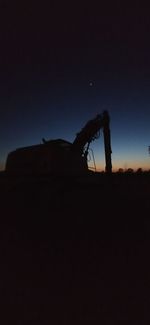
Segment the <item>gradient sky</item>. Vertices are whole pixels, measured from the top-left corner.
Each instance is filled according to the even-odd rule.
[[[55,4],[47,4],[43,2],[39,5],[35,2],[11,1],[1,1],[0,8],[0,93],[0,168],[4,168],[8,152],[22,146],[41,143],[42,138],[50,139],[61,138],[72,142],[76,134],[89,119],[93,118],[105,109],[109,111],[111,122],[112,150],[113,169],[124,168],[136,168],[150,169],[150,158],[148,154],[148,147],[150,143],[150,47],[149,37],[150,33],[149,9],[137,3],[132,6],[123,5],[120,1],[111,1],[96,7],[92,3],[77,7],[73,3],[67,4],[62,1]],[[103,135],[90,145],[94,151],[97,168],[104,169]]]

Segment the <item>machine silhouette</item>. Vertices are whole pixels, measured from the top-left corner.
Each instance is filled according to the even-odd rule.
[[[110,120],[108,112],[104,111],[101,115],[98,115],[87,123],[76,136],[74,141],[71,143],[65,140],[61,139],[50,140],[48,141],[44,139],[42,144],[35,145],[27,147],[17,149],[9,153],[6,162],[6,171],[14,173],[33,174],[48,174],[46,173],[56,174],[54,173],[67,175],[70,174],[86,173],[89,171],[88,166],[87,159],[90,143],[100,136],[100,129],[104,129],[103,130],[105,153],[105,158],[106,164],[105,171],[110,174],[112,170],[111,155],[111,143],[110,130],[109,126]]]

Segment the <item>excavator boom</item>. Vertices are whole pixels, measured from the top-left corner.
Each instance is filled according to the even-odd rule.
[[[90,144],[97,136],[97,134],[102,126],[103,126],[103,121],[101,115],[97,115],[97,117],[93,119],[86,123],[86,124],[79,133],[77,133],[76,137],[73,143],[74,148],[78,149],[79,151],[83,151],[84,148],[86,144]]]
[[[112,172],[111,153],[112,153],[111,148],[111,141],[110,130],[109,126],[110,120],[109,115],[107,111],[104,111],[102,115],[98,115],[87,123],[86,124],[79,133],[77,133],[76,137],[73,143],[73,148],[81,154],[84,155],[84,151],[86,144],[89,148],[89,144],[98,137],[98,134],[101,128],[103,129],[104,141],[105,157],[106,165],[105,170],[108,174]],[[86,150],[86,154],[87,156],[87,152]]]

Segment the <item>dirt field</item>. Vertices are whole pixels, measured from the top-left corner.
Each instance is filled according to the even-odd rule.
[[[150,249],[150,179],[149,174],[135,175],[91,175],[87,177],[80,177],[73,179],[46,178],[41,177],[29,179],[23,177],[17,178],[7,176],[1,173],[0,178],[1,215],[0,219],[1,261],[1,295],[2,303],[1,324],[56,324],[150,324],[150,265],[149,261]]]

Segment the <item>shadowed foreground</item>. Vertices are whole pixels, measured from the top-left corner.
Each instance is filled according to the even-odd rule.
[[[1,324],[11,323],[18,324],[92,324],[96,323],[109,324],[149,324],[150,319],[149,304],[150,268],[149,264],[150,246],[150,220],[149,216],[150,204],[150,179],[144,175],[112,175],[108,176],[104,175],[92,176],[76,179],[54,179],[34,178],[29,180],[24,178],[17,179],[8,177],[2,174],[0,178],[1,212],[0,226],[1,242],[1,295],[2,303]]]

